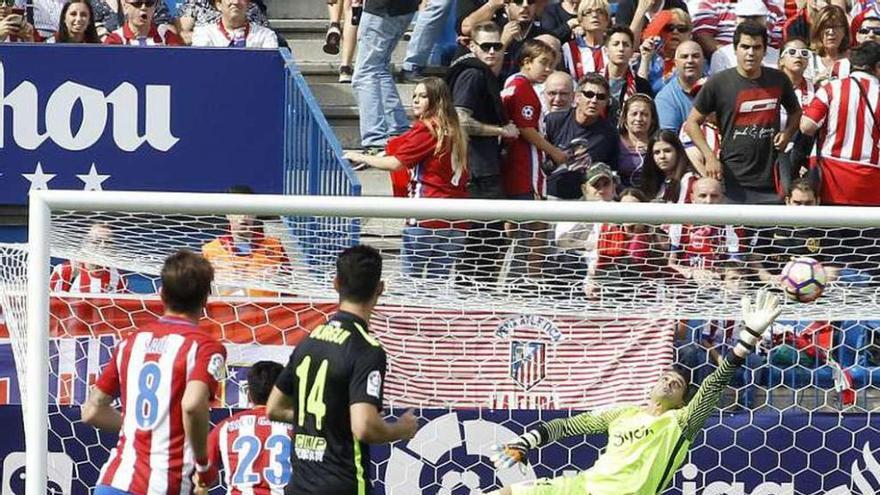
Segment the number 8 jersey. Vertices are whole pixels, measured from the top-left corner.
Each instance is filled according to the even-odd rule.
[[[190,321],[181,318],[163,317],[157,322],[129,335],[119,342],[110,361],[106,365],[94,386],[106,394],[121,399],[123,423],[117,444],[101,471],[99,484],[137,495],[178,495],[191,493],[193,486],[191,478],[194,470],[193,454],[185,437],[183,422],[182,398],[189,381],[201,381],[208,385],[212,400],[219,384],[225,377],[226,349],[209,334]]]
[[[291,454],[291,478],[285,493],[293,495],[364,495],[372,492],[368,479],[370,460],[368,445],[355,439],[351,429],[350,404],[369,403],[382,410],[383,383],[386,366],[386,355],[379,342],[367,333],[367,322],[352,314],[338,311],[326,324],[313,329],[308,337],[295,348],[287,365],[275,384],[280,391],[293,398],[294,422],[294,442]]]
[[[280,495],[290,478],[290,458],[292,425],[284,423],[270,421],[266,414],[265,406],[256,406],[254,408],[236,413],[217,424],[210,434],[208,443],[209,463],[215,467],[221,460],[225,473],[225,480],[228,495]]]

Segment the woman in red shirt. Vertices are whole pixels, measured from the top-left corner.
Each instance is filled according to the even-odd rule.
[[[467,137],[460,125],[449,88],[441,78],[429,77],[417,84],[413,94],[413,111],[416,121],[409,131],[390,140],[386,146],[385,156],[372,156],[356,152],[346,152],[345,159],[392,172],[403,169],[409,172],[408,198],[467,198],[468,171],[467,166]],[[463,251],[466,224],[457,221],[436,219],[421,220],[409,219],[404,229],[401,259],[404,273],[418,277],[440,277],[448,275],[457,255]]]

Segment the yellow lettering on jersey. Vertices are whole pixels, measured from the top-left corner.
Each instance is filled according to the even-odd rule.
[[[327,442],[323,437],[319,437],[302,434],[301,433],[296,435],[294,439],[295,445],[295,452],[298,459],[310,461],[322,462],[326,448]]]
[[[351,335],[350,331],[331,325],[322,325],[311,332],[310,338],[328,342],[339,345],[342,345]]]

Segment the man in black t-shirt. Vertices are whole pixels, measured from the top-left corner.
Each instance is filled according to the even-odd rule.
[[[737,66],[713,75],[701,89],[685,124],[686,131],[705,158],[704,175],[724,181],[726,198],[731,203],[776,204],[781,203],[774,184],[773,167],[777,152],[782,151],[797,130],[802,110],[790,81],[780,70],[761,66],[768,41],[766,28],[754,22],[748,21],[737,25],[734,35]],[[714,154],[700,128],[709,115],[715,113],[722,134],[720,160]],[[784,107],[788,113],[787,127],[780,132],[780,107]]]
[[[549,113],[545,118],[545,128],[546,138],[551,144],[566,150],[575,139],[581,139],[579,146],[585,147],[592,163],[602,162],[610,166],[612,170],[617,170],[619,151],[619,135],[617,130],[604,116],[610,101],[609,87],[607,81],[600,74],[590,73],[583,78],[575,95],[576,105],[572,110]],[[576,199],[581,197],[581,185],[584,181],[584,170],[573,171],[562,169],[549,174],[547,181],[548,195],[561,199]]]
[[[369,444],[377,444],[412,438],[418,427],[417,420],[410,409],[394,423],[385,422],[382,416],[386,355],[381,345],[368,331],[368,324],[372,311],[384,289],[381,279],[382,261],[380,254],[371,247],[360,245],[346,249],[339,255],[334,285],[340,296],[339,311],[325,324],[313,330],[308,337],[295,348],[286,367],[278,378],[267,403],[267,414],[271,420],[288,422],[294,424],[294,444],[291,454],[291,477],[285,493],[292,495],[339,495],[368,494],[372,492],[368,479],[370,463]]]
[[[500,176],[501,150],[501,138],[516,139],[519,135],[518,128],[505,117],[500,95],[502,86],[498,78],[503,51],[499,28],[491,20],[473,26],[468,46],[469,52],[454,61],[447,75],[447,81],[453,96],[453,101],[462,127],[468,135],[469,197],[476,199],[502,199],[506,197],[502,188]],[[500,270],[507,244],[502,222],[485,223],[474,222],[467,233],[465,252],[456,271],[465,279],[482,283],[493,283]]]

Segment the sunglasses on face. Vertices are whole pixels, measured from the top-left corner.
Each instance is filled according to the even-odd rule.
[[[664,31],[668,33],[674,32],[678,33],[683,34],[687,33],[691,31],[691,27],[687,25],[669,24],[664,27]]]
[[[522,7],[529,6],[535,4],[536,0],[509,0],[506,2],[512,4],[517,5]]]
[[[859,29],[858,33],[864,35],[872,34],[876,36],[880,36],[880,27],[875,27],[871,28],[867,27],[863,27]]]
[[[810,50],[803,48],[788,48],[784,50],[783,54],[791,57],[808,58],[810,54]]]
[[[608,95],[604,93],[599,93],[592,91],[589,90],[585,91],[580,91],[584,98],[589,99],[595,99],[598,101],[603,101],[607,99]]]
[[[477,46],[484,52],[489,53],[492,49],[496,52],[502,51],[503,47],[503,43],[499,42],[485,42],[483,43],[478,43]]]
[[[134,0],[136,1],[127,2],[127,4],[133,7],[138,9],[143,7],[150,8],[154,7],[156,4],[156,0]]]

